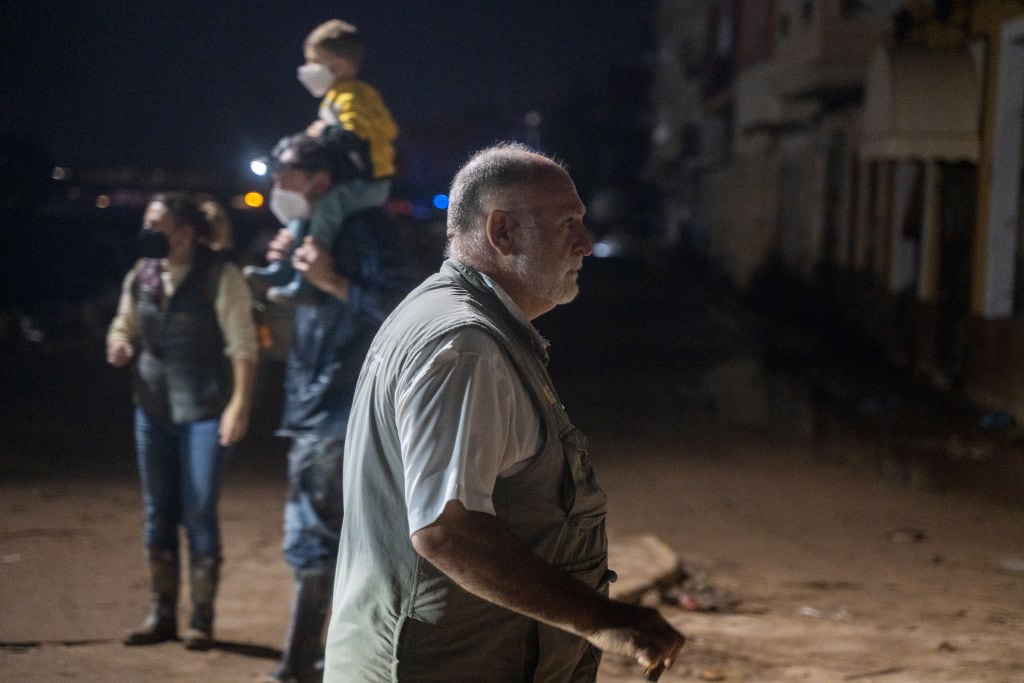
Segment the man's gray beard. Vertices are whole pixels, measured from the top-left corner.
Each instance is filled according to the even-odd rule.
[[[520,231],[520,245],[523,253],[515,257],[514,264],[516,273],[523,287],[534,297],[561,305],[568,303],[575,299],[579,292],[576,281],[568,277],[566,268],[553,273],[548,267],[543,250],[539,243],[537,226],[530,218],[530,222],[523,222],[525,229]]]

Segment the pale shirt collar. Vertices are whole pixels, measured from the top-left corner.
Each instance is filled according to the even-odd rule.
[[[162,284],[164,291],[167,296],[172,296],[178,287],[187,275],[191,268],[191,263],[182,264],[178,263],[173,264],[165,258],[160,260],[160,272]]]
[[[543,349],[547,349],[551,343],[547,340],[543,338],[514,301],[511,298],[501,287],[500,285],[484,273],[477,271],[483,280],[494,292],[501,302],[514,318],[529,330]]]

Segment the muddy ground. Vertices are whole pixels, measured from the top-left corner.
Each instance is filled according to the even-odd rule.
[[[677,555],[689,583],[652,587],[637,598],[656,606],[690,638],[682,658],[662,681],[1022,681],[1024,673],[1024,505],[971,488],[896,486],[884,467],[894,443],[871,424],[836,413],[825,431],[806,374],[770,364],[749,317],[694,276],[650,280],[641,270],[599,271],[585,278],[581,301],[537,321],[552,341],[552,373],[570,413],[590,436],[598,474],[609,494],[613,565],[635,572],[635,540],[653,536]],[[143,617],[147,596],[146,568],[141,543],[141,506],[132,453],[126,376],[102,365],[100,342],[86,333],[54,335],[39,343],[7,340],[0,383],[0,681],[260,680],[276,663],[287,617],[290,577],[280,553],[286,443],[271,435],[279,408],[280,365],[263,367],[255,428],[233,456],[221,503],[225,559],[217,616],[217,647],[206,653],[185,652],[180,643],[125,649],[119,636]],[[599,681],[640,681],[638,666],[606,656]],[[636,282],[648,285],[636,300]]]

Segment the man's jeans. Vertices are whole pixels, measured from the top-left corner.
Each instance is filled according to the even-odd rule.
[[[227,450],[218,443],[219,420],[211,419],[178,425],[154,418],[136,407],[135,418],[135,435],[145,514],[144,539],[148,550],[178,551],[178,523],[185,527],[191,561],[204,556],[220,559],[221,548],[217,512],[221,473]]]
[[[343,510],[342,477],[344,438],[303,435],[295,438],[288,455],[289,495],[284,512],[284,534],[283,549],[286,562],[296,571],[331,566],[336,561]]]

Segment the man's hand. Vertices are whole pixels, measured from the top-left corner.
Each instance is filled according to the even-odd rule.
[[[292,237],[290,232],[286,228],[281,228],[269,242],[266,256],[267,262],[279,261],[288,259],[292,250]]]
[[[134,354],[134,348],[129,342],[122,340],[114,340],[108,343],[106,355],[108,363],[115,367],[121,368],[128,363],[132,358]]]
[[[679,652],[685,643],[685,637],[666,622],[656,609],[618,604],[632,612],[628,619],[628,625],[622,627],[602,628],[587,636],[587,640],[604,651],[622,654],[633,658],[647,670],[648,680],[656,680],[661,671],[671,667]]]
[[[302,273],[313,286],[343,301],[347,301],[349,280],[335,271],[333,256],[311,237],[306,236],[301,246],[295,250],[292,260],[293,267]]]

